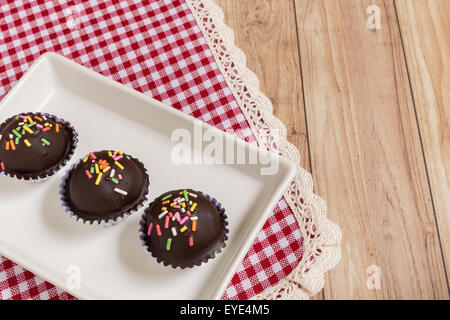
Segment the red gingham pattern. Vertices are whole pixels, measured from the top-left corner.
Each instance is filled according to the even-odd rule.
[[[293,267],[297,265],[301,257],[303,240],[297,223],[284,198],[278,204],[274,210],[274,214],[268,219],[258,235],[249,251],[233,277],[230,284],[226,290],[222,299],[235,299],[244,300],[249,298],[276,284],[288,274],[292,271]]]
[[[219,70],[212,54],[189,8],[182,0],[176,1],[64,1],[23,0],[17,1],[0,1],[0,97],[4,96],[36,59],[46,51],[56,52],[85,66],[223,130],[236,132],[241,138],[253,143],[255,139],[245,118]],[[246,299],[277,283],[294,269],[302,257],[302,238],[294,216],[282,198],[264,226],[233,278],[224,295],[223,299]],[[0,299],[71,299],[72,297],[5,258],[0,257]]]
[[[3,300],[23,300],[27,299],[44,300],[72,300],[74,297],[49,283],[36,276],[32,273],[24,269],[10,260],[0,256],[0,298]]]

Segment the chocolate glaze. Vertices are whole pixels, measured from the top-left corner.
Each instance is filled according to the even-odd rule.
[[[64,199],[74,214],[86,221],[97,221],[114,219],[138,208],[146,198],[148,192],[149,178],[144,166],[138,160],[124,154],[118,162],[123,166],[123,170],[113,163],[116,161],[110,157],[107,150],[97,152],[93,152],[96,158],[106,160],[110,165],[111,169],[103,174],[99,184],[95,185],[97,174],[93,173],[91,178],[87,177],[86,170],[90,170],[92,163],[92,158],[85,162],[81,159],[79,163],[69,172],[66,181]],[[114,168],[115,172],[115,178],[120,182],[117,184],[113,183],[110,174]],[[118,188],[127,192],[126,196],[113,190]],[[118,174],[122,174],[122,180],[118,180]]]
[[[141,221],[141,239],[149,252],[160,262],[167,266],[184,268],[202,264],[212,258],[224,248],[228,232],[225,211],[217,201],[209,196],[187,188],[188,193],[197,194],[197,199],[189,196],[189,200],[197,203],[197,206],[189,218],[193,217],[197,217],[196,230],[192,231],[192,222],[191,218],[181,225],[178,221],[170,219],[168,228],[165,228],[165,216],[161,218],[157,217],[163,212],[162,207],[171,207],[166,204],[162,204],[162,199],[169,194],[173,195],[171,200],[176,198],[184,189],[168,191],[155,199],[146,210]],[[172,214],[180,213],[181,220],[187,215],[179,210],[171,208]],[[170,250],[166,249],[168,237],[172,239]],[[154,222],[150,236],[147,235],[150,223]],[[156,225],[160,225],[161,236],[159,236],[156,229]],[[193,236],[193,246],[189,246],[189,237]],[[183,225],[187,226],[187,231],[181,232],[180,230]],[[175,227],[177,234],[175,237],[172,232],[172,227]]]
[[[77,134],[69,124],[63,120],[51,115],[39,113],[24,113],[20,115],[30,116],[35,121],[41,124],[48,123],[53,126],[50,131],[44,132],[35,126],[32,127],[33,134],[26,132],[22,136],[18,145],[15,145],[16,150],[6,150],[6,142],[10,141],[9,135],[12,134],[12,130],[18,128],[23,119],[18,119],[14,116],[6,120],[0,127],[0,133],[2,137],[0,140],[0,160],[5,164],[5,173],[18,178],[31,179],[39,177],[44,177],[52,174],[57,170],[59,165],[68,161],[73,153],[77,141],[76,138]],[[50,142],[50,146],[43,146],[41,141],[42,137]],[[48,120],[39,121],[33,117],[36,116],[42,118],[45,116]],[[27,139],[31,145],[29,148],[25,143],[23,139]],[[59,132],[55,131],[56,123],[59,123]],[[15,134],[13,139],[15,141]]]

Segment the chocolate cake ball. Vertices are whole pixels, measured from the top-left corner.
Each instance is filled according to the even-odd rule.
[[[71,169],[63,180],[61,187],[61,198],[65,207],[78,219],[88,223],[116,221],[119,217],[123,217],[138,209],[146,199],[146,194],[148,193],[149,179],[146,169],[142,163],[129,155],[122,152],[104,150],[96,152],[91,152],[82,159]]]
[[[181,189],[167,192],[161,195],[152,202],[143,214],[140,225],[141,240],[143,245],[160,263],[174,267],[186,268],[206,262],[224,249],[228,231],[225,211],[221,204],[209,196],[191,189]]]
[[[51,175],[65,165],[73,154],[77,143],[77,134],[73,128],[68,122],[53,115],[40,113],[24,113],[12,117],[8,119],[0,125],[0,168],[3,173],[20,179],[33,180],[46,177]]]

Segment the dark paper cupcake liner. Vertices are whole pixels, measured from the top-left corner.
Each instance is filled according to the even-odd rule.
[[[141,214],[148,203],[148,199],[147,197],[149,184],[147,188],[141,199],[130,209],[126,211],[118,213],[116,217],[105,219],[87,219],[76,214],[71,207],[67,200],[66,189],[66,184],[74,167],[81,162],[85,158],[80,158],[77,162],[71,165],[62,179],[59,189],[59,193],[62,206],[67,214],[73,219],[77,222],[90,225],[101,225],[110,226],[116,224],[120,222],[130,215],[135,214]],[[136,161],[144,168],[147,179],[149,182],[149,177],[148,172],[143,163],[133,157],[131,158]]]
[[[217,209],[221,216],[221,221],[222,227],[224,231],[222,235],[222,245],[217,249],[213,251],[209,254],[198,260],[196,263],[183,265],[177,265],[169,262],[160,257],[153,252],[149,247],[146,242],[147,237],[146,230],[146,216],[148,212],[154,203],[154,200],[150,203],[142,214],[139,224],[139,237],[141,246],[155,258],[157,262],[166,266],[170,266],[175,269],[178,268],[184,269],[187,268],[192,268],[195,266],[199,266],[203,263],[206,263],[210,260],[215,258],[226,247],[226,243],[228,239],[228,235],[229,231],[227,227],[228,225],[227,217],[225,213],[225,209],[219,201],[207,194],[200,191],[195,191],[207,198]]]
[[[78,143],[78,134],[72,125],[67,121],[54,115],[46,113],[36,112],[28,112],[22,114],[27,115],[35,115],[43,117],[44,116],[47,118],[52,120],[61,125],[63,129],[67,129],[69,136],[70,140],[70,148],[65,158],[60,161],[59,163],[40,174],[32,173],[23,174],[19,173],[8,172],[8,168],[0,173],[4,175],[13,178],[30,182],[42,182],[46,180],[52,176],[57,172],[67,165],[74,153]],[[14,115],[3,122],[0,126],[0,133],[6,125],[12,120],[15,119],[16,115]]]

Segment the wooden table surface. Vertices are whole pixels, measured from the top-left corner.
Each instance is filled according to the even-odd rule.
[[[324,288],[314,299],[449,299],[450,241],[450,0],[215,0],[224,11],[226,24],[234,30],[236,43],[247,55],[247,65],[259,76],[261,89],[271,100],[276,114],[287,126],[290,141],[298,147],[302,155],[302,166],[312,172],[316,192],[327,201],[329,219],[339,224],[343,231],[342,258],[336,268],[326,274]],[[372,281],[378,275],[380,280],[379,288]]]

